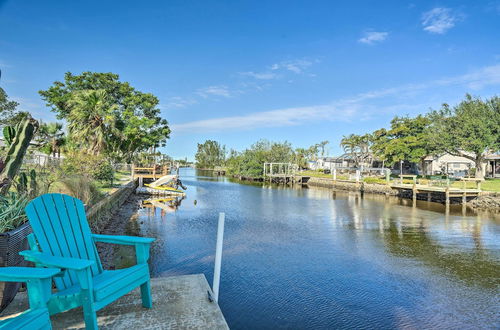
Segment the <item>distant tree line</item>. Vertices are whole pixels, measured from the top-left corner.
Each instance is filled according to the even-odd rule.
[[[218,166],[225,166],[229,174],[250,178],[260,178],[263,174],[263,164],[267,162],[279,162],[296,164],[303,168],[307,168],[307,161],[313,159],[324,156],[326,151],[325,148],[329,141],[323,141],[308,148],[296,148],[295,150],[289,142],[272,142],[265,140],[258,141],[243,151],[239,152],[233,149],[226,153],[226,146],[212,140],[208,140],[199,145],[195,157],[197,168],[212,169]]]
[[[340,144],[345,153],[349,154],[358,167],[368,155],[384,162],[386,166],[391,166],[401,161],[407,161],[423,165],[426,156],[447,153],[469,159],[476,163],[476,177],[483,177],[482,165],[486,154],[500,151],[500,98],[495,96],[485,100],[467,94],[464,100],[454,107],[445,104],[438,110],[432,110],[428,113],[415,116],[396,116],[391,120],[389,128],[383,128],[363,135],[351,134],[343,137]],[[303,168],[307,167],[307,161],[325,156],[325,147],[329,142],[323,141],[308,148],[293,148],[289,142],[270,142],[262,139],[243,151],[230,150],[227,154],[225,147],[218,142],[210,140],[198,145],[196,159],[197,167],[212,168],[216,166],[225,166],[230,174],[246,177],[257,178],[263,176],[263,163],[268,162],[288,162],[296,164]]]
[[[464,100],[454,107],[445,104],[438,110],[433,110],[426,114],[413,117],[405,116],[396,116],[391,120],[389,129],[382,128],[364,135],[358,135],[352,134],[343,138],[340,145],[347,151],[357,156],[370,153],[390,166],[402,161],[407,161],[417,163],[423,167],[424,160],[427,156],[447,153],[474,161],[476,165],[476,177],[483,177],[482,165],[485,157],[488,153],[494,153],[500,151],[500,98],[496,96],[485,100],[467,94]]]

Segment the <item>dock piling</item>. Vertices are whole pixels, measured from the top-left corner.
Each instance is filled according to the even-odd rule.
[[[213,288],[214,298],[215,302],[218,302],[219,290],[220,281],[221,267],[222,251],[223,243],[224,227],[225,217],[225,213],[221,212],[219,215],[217,234],[217,238],[215,258],[214,273],[213,284]]]

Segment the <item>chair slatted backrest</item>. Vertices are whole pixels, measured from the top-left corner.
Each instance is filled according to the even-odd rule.
[[[26,208],[27,215],[41,251],[54,256],[91,260],[95,262],[91,267],[92,275],[94,276],[102,273],[102,266],[91,233],[87,220],[84,205],[80,200],[67,195],[59,194],[44,194],[31,201]],[[64,277],[54,277],[57,288],[61,290],[78,283],[76,275],[74,271],[66,271]]]

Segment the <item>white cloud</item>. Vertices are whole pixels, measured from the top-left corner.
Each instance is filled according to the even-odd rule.
[[[4,60],[0,59],[0,69],[6,68],[10,68],[13,67],[6,62]]]
[[[196,131],[215,132],[223,130],[247,129],[251,129],[259,127],[291,126],[315,119],[326,119],[337,109],[332,105],[318,105],[320,106],[302,107],[281,109],[261,112],[252,113],[247,115],[226,117],[195,121],[181,124],[176,124],[172,125],[173,131],[177,132]],[[351,113],[354,113],[354,110],[344,109],[340,109],[337,113],[339,119],[343,118],[345,120],[349,118]]]
[[[395,103],[394,99],[405,99],[422,91],[441,87],[460,86],[466,89],[479,89],[489,86],[500,85],[500,64],[481,68],[475,71],[461,75],[429,81],[424,83],[410,84],[384,89],[370,91],[359,94],[351,98],[335,101],[328,104],[299,107],[294,107],[275,110],[256,112],[245,115],[200,120],[172,125],[173,131],[177,133],[197,131],[204,132],[217,132],[231,130],[248,130],[257,128],[301,125],[306,122],[325,120],[341,122],[347,122],[355,120],[369,120],[381,114],[392,114],[422,111],[429,107],[429,104],[403,103]],[[388,100],[391,105],[381,106],[375,105],[373,100],[385,97],[395,97]]]
[[[449,8],[436,7],[426,12],[422,16],[422,24],[425,31],[432,33],[438,34],[442,34],[446,33],[449,29],[453,28],[457,22],[461,19],[461,16],[457,15]]]
[[[198,89],[196,93],[200,96],[204,98],[207,98],[211,96],[215,96],[228,98],[232,96],[233,96],[233,94],[229,89],[228,87],[223,85],[218,85],[220,86],[211,86],[203,88]]]
[[[195,99],[191,98],[186,98],[175,96],[177,97],[173,97],[169,98],[165,104],[160,104],[159,108],[162,109],[167,109],[184,108],[188,106],[193,105],[198,103]]]
[[[389,34],[388,32],[387,32],[367,31],[369,32],[365,32],[363,37],[358,40],[358,42],[370,45],[386,40]]]
[[[239,74],[243,76],[248,76],[256,79],[263,80],[269,80],[276,79],[280,76],[279,75],[273,72],[257,72],[249,71],[247,72],[240,72]]]
[[[46,121],[56,121],[55,114],[46,107],[44,103],[41,99],[32,100],[32,99],[14,96],[13,95],[11,99],[19,103],[18,110],[25,111],[29,112],[34,118],[39,119]]]
[[[459,76],[437,80],[436,84],[441,86],[458,85],[464,85],[471,89],[475,90],[479,90],[485,87],[500,84],[500,64],[492,66],[484,67],[470,73]]]
[[[274,71],[282,69],[282,70],[286,70],[294,73],[299,74],[303,73],[307,68],[311,66],[314,62],[309,60],[301,59],[296,59],[294,60],[290,60],[284,61],[271,65],[270,69]],[[315,60],[316,63],[319,60]]]

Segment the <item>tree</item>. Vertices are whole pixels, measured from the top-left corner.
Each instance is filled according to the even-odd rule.
[[[406,161],[423,164],[424,159],[434,151],[430,146],[429,127],[431,120],[428,116],[423,115],[419,115],[413,118],[406,116],[402,117],[396,116],[391,121],[391,127],[389,130],[383,129],[377,130],[372,134],[373,140],[372,149],[375,155],[383,160],[389,165],[393,165],[401,161]]]
[[[343,149],[345,153],[349,154],[355,162],[355,167],[359,167],[361,161],[367,159],[370,155],[370,149],[372,138],[370,134],[361,135],[351,134],[346,136],[341,139],[340,145]]]
[[[51,123],[42,123],[38,132],[39,138],[42,149],[47,150],[48,154],[52,154],[55,158],[56,154],[60,158],[61,148],[65,142],[65,135],[62,123],[53,122]]]
[[[482,99],[467,94],[464,101],[461,102],[453,108],[444,103],[440,110],[431,113],[432,123],[430,130],[431,138],[429,140],[435,152],[440,153],[446,152],[456,156],[460,156],[474,161],[476,166],[476,177],[480,178],[484,177],[484,170],[483,165],[486,154],[490,152],[496,152],[500,150],[500,98],[496,96],[483,101]]]
[[[106,117],[105,121],[109,123],[114,122],[118,130],[108,131],[109,135],[104,134],[99,139],[98,145],[104,146],[106,154],[116,157],[124,157],[127,161],[131,160],[136,153],[165,145],[170,133],[168,122],[160,117],[160,111],[157,107],[159,102],[158,98],[151,94],[138,91],[127,82],[120,81],[118,75],[111,73],[84,72],[78,76],[68,72],[64,78],[64,82],[57,81],[46,90],[38,91],[52,111],[56,113],[58,119],[84,120],[85,116],[81,110],[78,114],[72,113],[78,103],[82,103],[86,97],[88,102],[99,93],[97,91],[104,91],[107,99],[96,106],[102,106],[103,102],[108,106],[113,107],[113,118]],[[77,129],[76,122],[73,129]]]
[[[68,122],[68,127],[71,138],[78,142],[94,155],[98,155],[104,152],[114,139],[119,140],[121,132],[117,124],[118,119],[116,113],[118,106],[112,102],[105,90],[86,90],[74,92],[68,100],[66,106],[71,109],[66,118]]]
[[[26,112],[22,112],[17,110],[19,103],[15,101],[9,99],[7,94],[4,89],[0,88],[0,126],[14,126],[18,123],[27,118],[29,114]]]
[[[296,154],[289,142],[270,142],[266,140],[259,140],[247,149],[240,153],[232,150],[229,157],[226,162],[229,174],[237,175],[248,178],[261,178],[263,175],[263,169],[264,163],[293,163],[297,158]]]
[[[196,166],[199,168],[207,168],[212,169],[217,166],[223,166],[225,161],[226,151],[225,146],[221,145],[219,142],[211,140],[207,140],[203,143],[198,145],[197,153],[195,154]]]
[[[307,168],[308,150],[304,148],[296,148],[294,154],[294,163],[298,165],[300,169],[301,168]]]
[[[321,150],[321,157],[324,157],[325,153],[325,148],[328,143],[329,145],[329,141],[325,140],[326,141],[321,141],[318,145]]]

